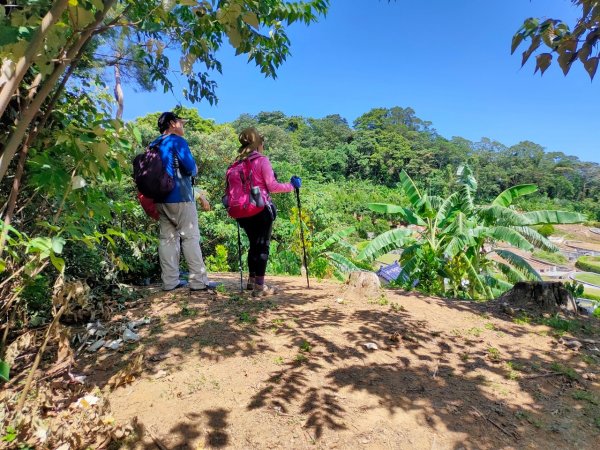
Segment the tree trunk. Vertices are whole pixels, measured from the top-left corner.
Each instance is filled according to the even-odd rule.
[[[12,97],[17,90],[24,76],[27,72],[33,62],[40,48],[44,38],[52,27],[58,20],[67,7],[68,0],[55,0],[51,8],[42,20],[40,26],[36,31],[26,50],[24,55],[17,62],[13,76],[7,80],[0,91],[0,116],[3,115]]]
[[[573,310],[573,300],[571,295],[564,286],[562,282],[519,282],[514,285],[512,289],[503,294],[498,301],[507,303],[510,307],[514,307],[528,309],[533,309],[539,312],[557,313],[564,309]]]
[[[115,81],[115,85],[114,92],[115,98],[117,102],[117,106],[116,119],[122,120],[122,118],[124,107],[124,96],[121,81],[120,66],[118,62],[114,65]],[[121,54],[117,54],[117,61],[121,58]]]
[[[38,93],[30,104],[24,111],[0,158],[0,182],[4,177],[8,169],[10,163],[22,142],[29,126],[58,81],[65,69],[68,62],[72,62],[77,59],[80,51],[89,40],[97,27],[104,19],[107,13],[112,7],[116,0],[108,0],[104,2],[105,7],[103,11],[96,12],[96,20],[86,28],[68,51],[65,57],[61,59],[50,76],[45,81]]]

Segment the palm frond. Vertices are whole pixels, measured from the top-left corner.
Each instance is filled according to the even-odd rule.
[[[336,243],[342,243],[344,238],[350,235],[356,231],[356,228],[353,226],[351,226],[332,234],[320,247],[323,249],[325,249]]]
[[[379,256],[388,253],[389,251],[401,248],[412,239],[412,230],[404,228],[396,228],[383,233],[375,238],[367,244],[359,254],[358,257],[359,260],[372,260]]]
[[[502,249],[493,249],[492,251],[496,253],[501,257],[507,261],[516,269],[525,275],[526,278],[533,281],[542,281],[541,277],[538,273],[525,259],[518,255],[508,250]]]
[[[525,226],[518,226],[514,227],[510,227],[522,235],[526,239],[536,248],[544,250],[550,252],[559,252],[560,250],[556,245],[532,228]]]
[[[401,185],[409,200],[412,206],[416,209],[418,204],[422,197],[419,191],[413,181],[407,173],[403,169],[399,176]]]
[[[515,247],[523,250],[530,251],[534,249],[534,246],[524,237],[517,231],[511,228],[501,226],[489,227],[488,230],[487,235],[494,240],[508,243]]]
[[[572,224],[585,222],[588,218],[584,215],[579,213],[567,211],[543,210],[538,211],[533,211],[520,214],[527,221],[526,225],[553,224]]]
[[[340,254],[333,252],[326,252],[322,254],[339,270],[343,272],[347,272],[361,270],[360,268],[356,266],[353,262],[344,256]]]
[[[497,205],[507,207],[517,198],[523,196],[536,192],[538,189],[536,185],[532,184],[525,184],[521,185],[517,185],[507,189],[501,193],[492,201],[492,205]]]

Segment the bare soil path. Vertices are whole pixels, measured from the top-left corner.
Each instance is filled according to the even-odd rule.
[[[150,449],[253,448],[489,449],[493,448],[600,449],[600,374],[600,353],[568,350],[546,325],[514,324],[511,318],[496,311],[495,305],[430,298],[388,289],[372,299],[333,282],[313,282],[309,291],[301,278],[273,277],[274,284],[283,289],[282,294],[259,300],[239,291],[239,279],[233,274],[216,274],[213,278],[225,283],[226,293],[155,292],[112,321],[149,316],[152,322],[139,330],[143,339],[117,352],[105,349],[86,356],[79,366],[101,389],[143,355],[143,369],[130,384],[115,388],[108,396],[112,415],[119,424],[136,420],[136,432],[121,443],[121,448]],[[365,343],[376,343],[377,349],[366,349]]]

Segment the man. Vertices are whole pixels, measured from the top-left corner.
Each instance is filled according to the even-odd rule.
[[[178,288],[187,286],[188,282],[179,279],[180,251],[182,251],[189,268],[189,286],[192,291],[199,291],[216,288],[216,284],[209,282],[199,242],[200,237],[198,223],[198,217],[191,178],[197,175],[197,167],[187,142],[183,137],[185,120],[172,112],[163,112],[158,120],[158,129],[162,135],[155,140],[159,145],[162,162],[167,171],[175,179],[175,187],[161,202],[156,204],[159,215],[160,236],[158,250],[162,274],[163,290],[168,291]],[[204,198],[201,198],[204,210],[210,207]]]

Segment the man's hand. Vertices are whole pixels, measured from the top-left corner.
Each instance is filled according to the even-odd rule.
[[[205,192],[201,191],[200,189],[194,188],[194,192],[196,200],[199,202],[201,207],[203,211],[209,211],[211,210],[211,206],[207,199],[206,200]]]

